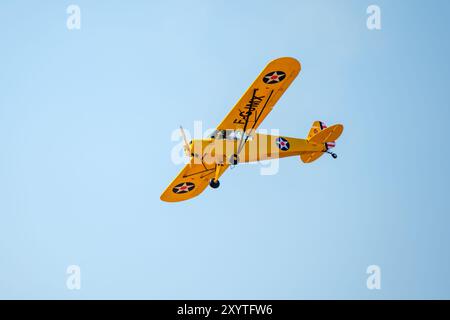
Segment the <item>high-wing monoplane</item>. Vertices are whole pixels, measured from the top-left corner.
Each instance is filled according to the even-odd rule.
[[[327,152],[334,158],[338,158],[336,154],[331,151],[343,130],[343,125],[338,124],[327,127],[322,121],[315,121],[312,126],[306,139],[260,134],[255,131],[262,122],[271,111],[276,103],[300,72],[302,66],[295,58],[285,57],[271,61],[265,68],[211,135],[205,139],[195,139],[188,142],[182,128],[180,128],[184,139],[184,150],[190,160],[162,194],[160,198],[164,201],[173,202],[187,200],[196,196],[203,192],[208,185],[213,188],[219,188],[219,179],[228,167],[244,163],[295,156],[299,156],[304,163],[311,163]]]

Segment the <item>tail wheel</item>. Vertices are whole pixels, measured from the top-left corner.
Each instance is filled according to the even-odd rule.
[[[337,155],[337,154],[330,151],[326,151],[326,153],[330,154],[335,160],[338,156]]]
[[[219,180],[215,181],[217,180],[211,179],[209,184],[211,188],[217,189],[220,185],[220,184]]]

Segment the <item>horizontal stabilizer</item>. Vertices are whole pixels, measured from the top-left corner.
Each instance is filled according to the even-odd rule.
[[[339,138],[343,131],[343,125],[339,124],[336,124],[325,129],[313,136],[308,140],[310,143],[314,143],[318,144],[323,143],[333,142]]]
[[[305,152],[300,155],[302,162],[306,163],[310,163],[316,160],[325,153],[321,151],[318,152]]]

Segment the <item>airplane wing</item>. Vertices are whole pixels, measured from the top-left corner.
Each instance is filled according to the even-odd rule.
[[[204,191],[209,184],[210,179],[214,177],[216,165],[214,164],[202,164],[194,163],[193,157],[190,164],[185,165],[185,166],[178,175],[169,185],[163,193],[161,194],[160,199],[167,202],[176,202],[190,199],[197,196]],[[221,170],[221,175],[229,167],[226,164]]]
[[[247,134],[256,129],[270,112],[283,93],[289,86],[299,73],[301,69],[301,65],[295,58],[285,57],[271,61],[260,74],[217,128],[219,130],[241,130]]]

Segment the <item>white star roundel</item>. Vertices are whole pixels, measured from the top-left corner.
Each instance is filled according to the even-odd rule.
[[[275,71],[267,74],[263,77],[263,82],[269,84],[274,84],[283,81],[286,76],[286,74],[282,71]]]
[[[285,151],[289,150],[290,146],[290,145],[287,139],[280,137],[279,136],[276,140],[276,143],[280,150]]]
[[[190,182],[184,182],[175,186],[172,190],[173,192],[177,194],[181,194],[186,193],[191,191],[195,188],[195,184]]]

